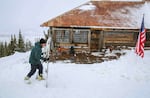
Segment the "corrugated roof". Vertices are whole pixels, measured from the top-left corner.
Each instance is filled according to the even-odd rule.
[[[40,26],[50,27],[48,26],[63,27],[106,27],[104,28],[111,27],[119,27],[124,28],[122,27],[129,28],[139,28],[140,26],[143,14],[144,12],[145,14],[145,23],[147,28],[150,28],[150,2],[138,1],[133,2],[110,1],[90,1],[80,6],[65,13],[44,23]]]

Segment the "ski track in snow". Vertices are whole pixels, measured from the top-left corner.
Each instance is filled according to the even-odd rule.
[[[145,58],[143,59],[139,58],[141,57],[136,57],[134,51],[128,50],[126,55],[121,57],[119,60],[115,60],[101,63],[93,64],[76,64],[59,62],[55,63],[50,63],[49,66],[49,77],[48,82],[49,86],[47,89],[45,86],[45,81],[39,81],[35,80],[36,75],[35,75],[31,78],[32,84],[30,85],[24,83],[24,78],[30,69],[30,65],[28,62],[28,60],[30,52],[24,53],[15,53],[14,55],[6,57],[0,59],[0,98],[150,98],[150,60],[149,55],[150,57],[150,51],[145,51]],[[44,76],[46,76],[45,72],[45,68],[44,71]],[[42,64],[45,66],[46,68],[46,64]]]

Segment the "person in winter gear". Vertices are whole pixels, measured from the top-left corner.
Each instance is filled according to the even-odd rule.
[[[69,52],[70,54],[70,55],[74,56],[75,52],[74,47],[72,45]]]
[[[70,49],[69,54],[70,52],[70,59],[72,63],[73,63],[75,59],[74,55],[75,57],[75,51],[73,46],[71,46]]]
[[[42,52],[42,48],[46,46],[46,41],[44,39],[40,39],[40,41],[36,43],[35,44],[35,45],[32,50],[30,54],[29,61],[29,62],[31,65],[31,70],[30,71],[25,78],[25,80],[29,80],[31,76],[35,74],[37,68],[39,71],[39,76],[37,76],[38,81],[39,80],[43,80],[44,79],[42,75],[43,73],[43,66],[41,62],[42,56],[41,58]]]

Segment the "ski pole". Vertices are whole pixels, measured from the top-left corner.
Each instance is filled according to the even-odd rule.
[[[49,61],[47,61],[47,68],[46,75],[47,73],[46,80],[46,88],[48,88],[48,73],[49,65]]]

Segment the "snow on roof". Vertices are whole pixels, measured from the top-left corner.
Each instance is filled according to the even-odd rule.
[[[84,4],[63,14],[42,24],[42,26],[47,26],[47,27],[51,26],[60,27],[74,27],[72,26],[79,27],[96,27],[103,28],[101,27],[110,28],[119,28],[117,27],[124,28],[132,28],[136,29],[140,28],[141,23],[143,15],[144,13],[145,15],[145,27],[149,29],[150,29],[150,2],[148,1],[129,1],[125,2],[119,1],[91,1],[89,2]]]
[[[142,20],[143,15],[144,13],[145,22],[145,26],[146,28],[150,28],[150,20],[149,22],[150,18],[150,12],[149,14],[150,10],[150,4],[148,4],[147,2],[139,7],[138,5],[135,7],[127,7],[119,9],[115,10],[117,11],[111,12],[111,15],[116,18],[122,17],[124,19],[129,18],[130,22],[127,22],[130,27],[136,27],[134,26],[140,27]],[[129,13],[128,15],[125,14],[128,13],[127,11],[129,11]]]
[[[86,5],[84,5],[82,6],[77,9],[84,10],[93,10],[97,7],[91,3],[90,3]]]

